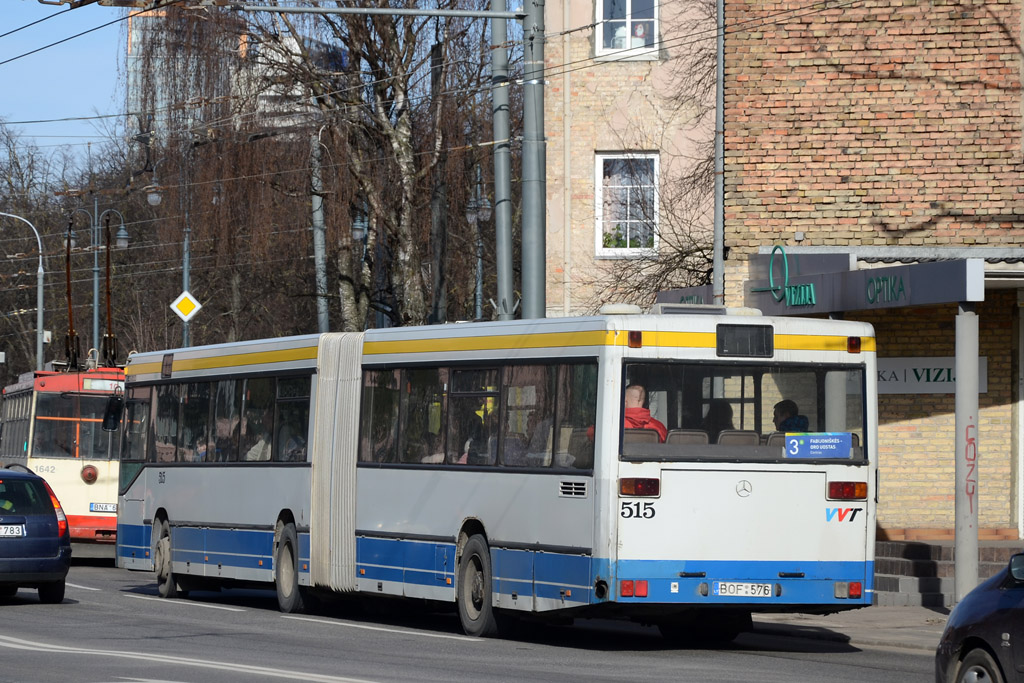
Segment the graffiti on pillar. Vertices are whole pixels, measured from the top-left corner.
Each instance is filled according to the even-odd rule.
[[[973,422],[973,416],[965,429],[965,447],[964,456],[966,465],[965,492],[968,498],[970,505],[970,512],[973,516],[975,512],[974,504],[977,487],[977,450],[976,437],[977,427]]]

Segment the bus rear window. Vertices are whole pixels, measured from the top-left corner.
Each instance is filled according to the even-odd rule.
[[[865,381],[863,367],[733,364],[659,363],[627,363],[622,400],[623,421],[621,451],[624,459],[682,459],[756,461],[826,460],[865,461]]]

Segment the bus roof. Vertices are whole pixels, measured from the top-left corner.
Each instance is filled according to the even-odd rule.
[[[364,362],[430,361],[456,353],[466,359],[493,357],[495,353],[536,357],[560,348],[568,356],[593,356],[606,347],[628,347],[628,332],[639,332],[646,347],[686,347],[715,350],[717,325],[771,325],[779,349],[806,351],[847,351],[847,337],[861,337],[863,353],[875,351],[872,325],[858,322],[788,317],[767,317],[752,315],[725,316],[717,314],[665,315],[616,315],[470,323],[378,329],[365,331],[363,341]],[[137,353],[129,357],[125,373],[130,380],[154,379],[215,369],[225,372],[311,370],[315,369],[321,335],[316,334]]]

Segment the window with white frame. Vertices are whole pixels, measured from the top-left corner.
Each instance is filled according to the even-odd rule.
[[[596,158],[595,181],[596,251],[599,256],[626,256],[655,251],[657,244],[658,207],[657,202],[658,172],[658,156],[654,154],[637,153],[621,154],[598,154]]]
[[[657,30],[657,6],[654,0],[597,0],[599,40],[597,41],[598,53],[625,50],[633,50],[646,53],[654,48]]]

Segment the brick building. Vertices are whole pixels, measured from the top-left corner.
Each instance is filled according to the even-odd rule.
[[[1020,2],[952,3],[940,1],[808,3],[725,1],[725,292],[727,305],[761,304],[751,291],[762,277],[772,248],[782,244],[790,259],[804,259],[810,270],[829,254],[845,257],[847,265],[806,276],[840,282],[842,271],[869,271],[982,258],[978,300],[972,304],[978,316],[982,391],[979,397],[979,520],[982,538],[1024,538],[1024,411],[1021,406],[1024,371],[1020,307],[1024,301],[1024,79]],[[585,268],[603,266],[594,240],[603,226],[585,207],[600,190],[600,176],[584,167],[610,145],[599,134],[614,122],[615,103],[666,94],[654,74],[670,71],[681,50],[672,43],[672,20],[665,16],[658,27],[662,49],[650,53],[645,76],[635,85],[634,61],[601,69],[598,28],[550,40],[549,67],[562,61],[554,49],[560,40],[574,53],[565,63],[594,59],[590,81],[584,68],[572,74],[566,96],[575,110],[568,126],[559,115],[566,110],[557,74],[548,76],[548,314],[580,313],[576,296],[560,298],[562,282],[583,280]],[[879,396],[880,538],[951,539],[954,520],[954,385],[892,384]],[[956,297],[921,304],[896,292],[887,301],[828,307],[789,307],[775,313],[839,315],[875,324],[881,368],[948,374],[955,354]],[[599,2],[566,10],[561,4],[548,3],[548,33],[613,16]],[[559,249],[564,225],[570,230],[571,260]],[[560,166],[566,139],[573,171]],[[651,134],[647,151],[658,152],[658,136]],[[668,177],[661,173],[662,197]]]

